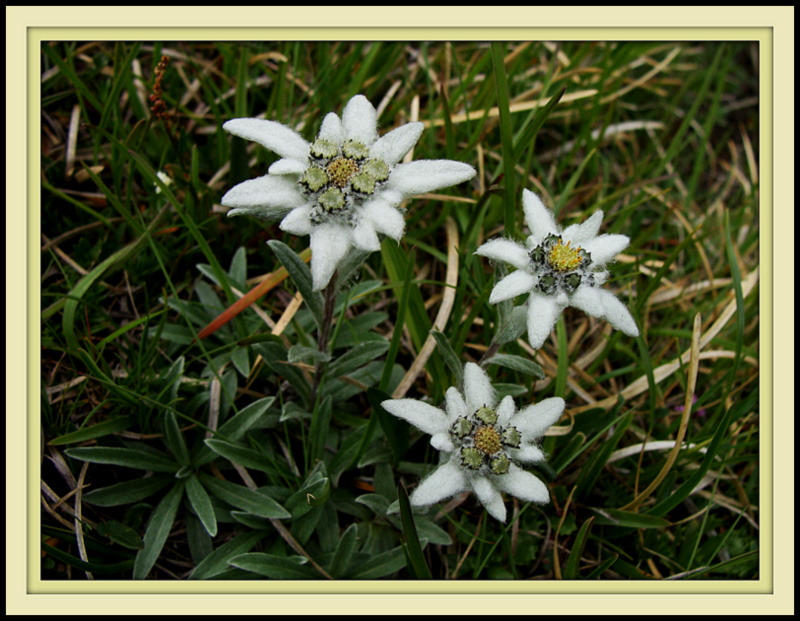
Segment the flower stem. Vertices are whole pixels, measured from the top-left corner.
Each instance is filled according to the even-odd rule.
[[[337,286],[337,273],[335,270],[328,284],[323,291],[323,314],[321,323],[318,334],[318,350],[321,352],[326,352],[328,348],[333,320]],[[315,403],[318,389],[324,369],[323,368],[326,363],[322,361],[316,361],[311,398],[311,404]]]
[[[493,341],[487,349],[479,360],[478,364],[481,365],[495,355],[500,349],[502,345],[500,342]]]

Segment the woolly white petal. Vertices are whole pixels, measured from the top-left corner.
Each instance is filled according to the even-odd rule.
[[[529,293],[533,289],[537,282],[537,277],[524,270],[520,269],[511,273],[498,282],[493,289],[489,298],[489,302],[493,304],[501,302],[515,297],[524,293]]]
[[[587,285],[580,285],[573,293],[570,297],[570,305],[581,310],[586,313],[594,317],[602,317],[604,313],[604,307],[600,295],[602,289]]]
[[[329,223],[317,226],[311,231],[310,244],[312,252],[311,267],[313,290],[318,291],[324,288],[329,282],[339,263],[351,247],[351,228]]]
[[[314,226],[310,218],[310,214],[312,205],[308,204],[294,209],[284,218],[280,224],[281,230],[298,236],[310,234]]]
[[[510,240],[502,239],[494,239],[485,243],[476,250],[474,253],[496,261],[502,261],[520,269],[528,267],[531,262],[527,249],[522,245]]]
[[[583,248],[591,254],[591,260],[594,265],[601,266],[611,260],[629,245],[630,240],[627,236],[618,234],[606,234],[598,237],[584,244]]]
[[[345,107],[342,114],[342,121],[345,138],[359,141],[369,147],[375,142],[378,136],[376,127],[377,121],[377,112],[373,105],[362,95],[355,95],[348,103]]]
[[[571,225],[562,231],[562,238],[564,242],[571,241],[573,245],[582,245],[587,243],[596,237],[599,231],[604,215],[602,211],[598,211],[582,223]]]
[[[490,378],[482,368],[474,363],[469,362],[465,365],[463,381],[464,389],[463,390],[468,411],[472,413],[485,406],[492,408],[495,406],[496,400],[495,390],[491,384]]]
[[[536,463],[545,461],[545,455],[539,447],[532,445],[524,446],[518,449],[509,449],[509,454],[517,461],[528,463]]]
[[[512,397],[509,395],[502,399],[496,410],[498,417],[497,425],[501,426],[506,426],[514,414],[515,410],[515,405]]]
[[[450,160],[419,160],[408,163],[398,164],[391,173],[386,185],[387,189],[398,191],[405,197],[409,197],[429,192],[437,189],[458,184],[472,178],[477,173],[472,167],[464,163]]]
[[[534,475],[512,464],[508,473],[493,478],[497,487],[523,501],[543,504],[548,503],[550,499],[550,495],[546,485]]]
[[[382,407],[391,414],[408,422],[429,435],[446,432],[448,427],[448,420],[446,414],[441,410],[431,405],[415,399],[395,399],[382,402]]]
[[[557,422],[563,413],[565,402],[561,397],[552,397],[522,409],[509,421],[523,436],[523,441],[530,442],[542,436],[547,429]]]
[[[424,124],[420,122],[413,122],[401,126],[389,132],[377,140],[370,149],[370,157],[379,159],[392,166],[401,160],[417,142],[424,128]]]
[[[334,113],[328,113],[323,120],[318,136],[321,139],[329,141],[339,146],[344,140],[344,130],[341,119]]]
[[[632,315],[626,306],[611,292],[603,289],[597,289],[603,309],[603,315],[614,328],[621,331],[629,336],[636,337],[639,335],[639,330]]]
[[[305,199],[300,192],[295,182],[287,177],[268,175],[244,181],[231,188],[223,197],[220,203],[224,206],[234,208],[236,213],[229,212],[228,216],[242,213],[254,213],[262,209],[286,212],[305,203]]]
[[[409,497],[410,504],[414,506],[427,506],[453,496],[468,489],[468,483],[465,476],[453,460],[438,467],[434,472],[421,482]]]
[[[446,406],[449,424],[452,424],[458,417],[466,417],[470,413],[466,403],[460,392],[454,387],[450,387],[446,392]]]
[[[354,246],[362,250],[370,252],[380,250],[380,242],[374,228],[373,224],[368,220],[363,218],[353,230],[352,235],[352,242]]]
[[[297,160],[291,159],[280,159],[271,165],[268,170],[269,174],[273,175],[302,174],[307,167]]]
[[[363,206],[361,211],[362,217],[371,223],[372,227],[377,231],[393,239],[398,240],[403,236],[405,228],[405,220],[402,214],[394,207],[380,198],[375,198]]]
[[[501,522],[505,522],[506,518],[506,509],[501,494],[487,477],[479,476],[475,476],[471,482],[473,490],[481,503],[490,515]]]
[[[284,158],[294,159],[307,165],[308,161],[309,145],[298,133],[289,127],[280,123],[268,120],[251,118],[231,119],[222,125],[224,129],[234,135],[256,142]]]
[[[531,345],[534,349],[540,349],[551,332],[559,315],[563,309],[562,305],[558,303],[554,297],[544,295],[534,291],[529,298],[528,303],[528,338]]]
[[[529,245],[538,245],[547,235],[557,233],[558,231],[552,212],[546,208],[539,197],[531,191],[524,189],[522,194],[523,210],[525,215],[525,219],[531,233],[529,240]]]
[[[440,451],[448,453],[452,453],[455,449],[448,431],[444,433],[438,433],[433,435],[430,441],[431,446]]]

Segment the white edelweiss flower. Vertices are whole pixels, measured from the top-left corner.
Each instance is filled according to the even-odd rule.
[[[627,236],[619,234],[598,234],[603,217],[603,211],[596,212],[583,223],[569,226],[562,231],[556,224],[553,215],[535,194],[523,189],[523,208],[526,221],[531,232],[524,245],[507,239],[490,240],[477,249],[476,254],[507,263],[517,269],[496,284],[490,296],[489,303],[497,303],[530,292],[527,304],[527,328],[529,343],[536,349],[541,348],[563,310],[568,306],[579,308],[591,316],[605,319],[615,328],[630,336],[639,336],[639,330],[630,312],[614,294],[600,287],[609,276],[604,266],[631,243]]]
[[[314,290],[321,290],[327,285],[339,263],[353,247],[369,253],[380,249],[379,234],[398,240],[404,235],[405,223],[399,204],[409,197],[466,181],[477,173],[470,165],[450,160],[421,160],[408,163],[398,163],[416,143],[425,127],[420,122],[407,123],[378,138],[376,108],[362,95],[355,95],[345,107],[341,119],[333,112],[326,116],[314,141],[309,143],[291,128],[274,121],[249,118],[234,119],[226,122],[222,128],[235,135],[256,142],[281,156],[264,176],[242,182],[228,191],[222,199],[222,205],[230,207],[229,216],[248,214],[268,220],[282,218],[280,228],[295,235],[309,235],[312,253],[311,268]]]
[[[430,444],[441,452],[440,466],[418,485],[409,498],[411,506],[427,506],[471,489],[490,514],[503,523],[507,518],[501,492],[506,492],[525,502],[547,503],[550,497],[546,485],[534,475],[518,466],[517,462],[533,463],[544,461],[546,457],[537,443],[545,431],[560,418],[564,408],[564,400],[558,397],[549,398],[517,412],[511,395],[498,402],[488,375],[477,364],[467,363],[464,370],[463,393],[452,387],[447,390],[444,410],[415,399],[397,399],[384,401],[381,406],[389,413],[410,423],[431,436]]]

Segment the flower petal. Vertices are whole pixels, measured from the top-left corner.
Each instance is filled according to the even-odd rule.
[[[310,218],[310,214],[312,206],[307,204],[293,210],[281,221],[280,226],[281,230],[298,236],[310,234],[314,227]]]
[[[314,227],[311,233],[310,244],[312,252],[311,267],[313,291],[318,291],[326,287],[339,263],[351,247],[351,228],[328,223]]]
[[[472,488],[481,503],[490,515],[501,522],[505,522],[506,518],[506,508],[503,502],[502,496],[487,477],[481,476],[476,476],[471,481]]]
[[[551,332],[559,315],[562,311],[563,307],[554,297],[541,294],[537,292],[532,292],[528,302],[528,338],[531,345],[534,349],[540,349]]]
[[[333,112],[327,114],[323,120],[318,136],[318,138],[328,141],[337,145],[341,145],[344,140],[344,130],[341,119]]]
[[[268,170],[269,174],[273,175],[302,174],[307,167],[297,160],[284,158],[273,163]]]
[[[570,305],[583,311],[591,316],[601,318],[604,313],[604,309],[600,294],[602,289],[586,284],[578,287],[570,296]]]
[[[487,242],[480,246],[474,253],[486,257],[492,260],[505,262],[519,269],[527,268],[531,263],[530,257],[527,249],[522,245],[510,240],[502,239],[495,239]]]
[[[430,475],[421,482],[409,497],[411,506],[427,506],[453,496],[468,489],[468,483],[466,478],[455,461],[452,460],[440,466]]]
[[[450,160],[417,160],[409,163],[398,164],[391,173],[386,185],[387,189],[399,191],[405,198],[429,192],[441,188],[458,184],[472,178],[477,172],[467,164]]]
[[[522,197],[523,207],[526,222],[530,230],[531,234],[528,243],[531,247],[539,244],[548,234],[558,234],[558,228],[555,222],[552,212],[546,208],[539,197],[531,191],[524,189]]]
[[[603,308],[603,315],[608,322],[616,329],[621,331],[628,336],[635,337],[639,336],[639,330],[633,317],[627,307],[612,293],[604,289],[598,289],[598,291]]]
[[[393,166],[403,158],[417,142],[424,128],[424,124],[420,122],[412,122],[401,126],[391,131],[384,135],[375,142],[370,149],[370,157],[382,160],[390,166]]]
[[[393,399],[384,401],[380,404],[389,413],[408,422],[424,432],[431,435],[448,431],[448,416],[441,410],[431,405],[415,399]]]
[[[601,266],[611,260],[629,245],[630,241],[628,236],[617,234],[604,234],[584,244],[583,248],[590,253],[593,265]]]
[[[362,95],[356,95],[346,105],[342,115],[342,121],[345,139],[351,139],[356,140],[369,147],[375,142],[378,136],[377,131],[377,114],[376,110],[366,97]]]
[[[222,125],[224,129],[234,135],[256,142],[284,158],[294,159],[307,165],[308,161],[309,145],[298,133],[289,127],[280,123],[268,120],[251,118],[231,119]]]
[[[510,395],[508,395],[502,399],[496,410],[498,417],[497,425],[501,426],[506,426],[514,414],[515,410],[515,405],[513,399]]]
[[[489,300],[490,303],[495,304],[515,297],[522,294],[531,292],[538,281],[537,277],[522,269],[513,272],[498,282],[492,290]]]
[[[541,437],[547,429],[557,422],[563,413],[565,402],[561,397],[552,397],[521,409],[509,422],[523,435],[523,440],[529,443]]]
[[[452,442],[449,432],[444,433],[438,433],[433,435],[430,441],[431,446],[442,452],[451,453],[455,450],[455,448]]]
[[[570,225],[562,231],[562,238],[564,242],[570,241],[575,245],[583,245],[594,239],[598,234],[604,215],[602,211],[598,211],[582,223]]]
[[[295,208],[305,204],[305,199],[300,192],[296,183],[292,179],[267,174],[261,177],[244,181],[231,188],[222,198],[221,205],[233,208],[227,215],[232,216],[244,213],[265,217],[278,217]]]
[[[369,220],[363,218],[353,230],[352,235],[352,242],[354,246],[362,250],[370,252],[380,250],[380,241],[372,224]]]
[[[538,446],[532,445],[528,445],[517,449],[509,449],[509,453],[515,461],[526,463],[536,463],[545,461],[546,459],[544,452]]]
[[[448,423],[451,424],[459,417],[466,417],[470,413],[466,403],[460,392],[454,387],[449,387],[446,392],[446,408],[448,416]]]
[[[405,220],[402,213],[394,207],[380,198],[375,198],[364,205],[361,210],[361,216],[369,222],[376,231],[398,241],[403,236],[405,228]]]
[[[536,476],[512,464],[508,473],[502,475],[494,476],[493,480],[497,487],[523,501],[544,504],[549,502],[550,496],[547,486]]]
[[[495,391],[491,384],[490,378],[482,368],[475,363],[469,362],[465,365],[463,381],[463,391],[468,411],[473,413],[483,406],[487,407],[494,408],[496,401]]]

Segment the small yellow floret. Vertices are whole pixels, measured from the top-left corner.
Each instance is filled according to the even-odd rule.
[[[582,260],[581,251],[581,247],[572,248],[569,241],[563,245],[560,239],[550,250],[548,256],[548,263],[554,269],[561,272],[567,272],[576,269],[580,264]]]
[[[496,453],[502,449],[502,440],[498,431],[492,426],[485,426],[479,428],[474,435],[474,446],[479,450],[486,455],[491,455]]]
[[[350,180],[359,170],[358,164],[353,160],[346,158],[337,158],[328,164],[326,170],[333,184],[340,188],[344,188]]]

